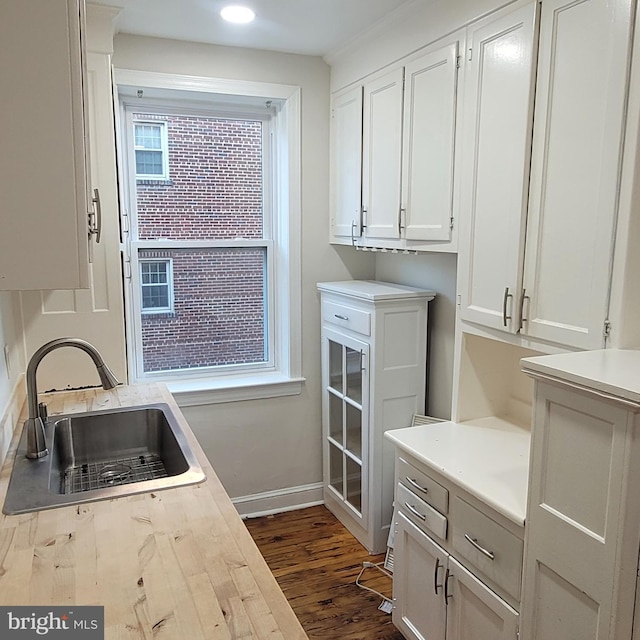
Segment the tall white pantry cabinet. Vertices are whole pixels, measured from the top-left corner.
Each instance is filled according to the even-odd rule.
[[[584,640],[636,640],[640,635],[640,611],[638,607],[638,555],[640,542],[640,351],[610,349],[527,358],[522,361],[523,370],[535,380],[529,496],[526,520],[521,640],[545,640],[572,638]]]
[[[392,518],[394,486],[394,464],[393,447],[382,440],[385,430],[409,426],[414,414],[423,414],[425,410],[427,359],[427,308],[435,293],[410,287],[375,281],[322,282],[317,285],[321,295],[322,336],[323,493],[326,506],[372,554],[385,551]]]

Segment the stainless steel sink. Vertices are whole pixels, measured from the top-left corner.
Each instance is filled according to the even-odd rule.
[[[18,448],[3,511],[9,515],[175,487],[202,482],[205,476],[192,451],[178,422],[169,405],[158,403],[141,407],[116,409],[49,417],[45,430],[45,436],[50,454],[40,459],[26,459],[27,437],[24,429]]]

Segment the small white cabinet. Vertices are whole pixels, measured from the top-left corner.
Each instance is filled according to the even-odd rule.
[[[386,430],[410,425],[413,414],[424,413],[426,389],[427,315],[428,302],[435,296],[432,292],[394,284],[371,281],[320,282],[322,325],[322,369],[323,471],[325,504],[372,554],[385,551],[391,522],[394,487],[393,452],[389,445],[384,446],[383,434]]]
[[[331,162],[332,190],[331,242],[367,247],[454,250],[454,171],[457,110],[458,59],[459,39],[455,36],[405,60],[403,65],[378,74],[359,85],[336,94],[332,101],[332,149]]]
[[[597,350],[593,351],[531,358],[522,360],[523,369],[535,382],[529,498],[526,535],[521,640],[546,640],[554,638],[578,638],[582,640],[629,640],[632,636],[640,538],[640,351]]]
[[[2,210],[3,232],[0,236],[0,289],[68,289],[88,287],[90,227],[93,223],[91,205],[93,197],[89,180],[87,130],[85,121],[86,87],[84,72],[84,0],[4,0],[0,5],[0,41],[3,45],[0,60],[0,80],[3,90],[0,112],[2,151],[0,155],[0,206]]]
[[[399,446],[396,462],[396,475],[393,589],[393,622],[408,640],[516,640],[519,626],[518,608],[523,555],[522,522],[515,525],[466,493],[464,489],[435,472],[408,453],[412,446],[421,443],[414,451],[419,454],[421,445],[436,462],[438,443],[446,439],[447,422],[433,427],[435,435],[429,435],[430,426],[388,432],[388,436]],[[466,446],[463,435],[458,446]]]
[[[550,344],[590,349],[604,347],[607,330],[609,295],[627,97],[632,5],[625,0],[546,0],[541,3],[517,3],[470,27],[470,57],[466,69],[463,124],[465,149],[461,183],[461,204],[469,214],[461,248],[460,290],[462,320]],[[534,105],[532,79],[536,78]]]

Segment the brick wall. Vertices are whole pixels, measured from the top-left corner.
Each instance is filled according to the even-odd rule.
[[[169,154],[169,181],[137,181],[138,230],[140,239],[167,238],[181,240],[262,238],[262,126],[260,122],[181,116],[140,115],[133,117],[142,120],[160,120],[167,123]],[[174,308],[172,313],[142,314],[142,335],[144,370],[148,372],[162,370],[260,362],[265,360],[264,250],[239,248],[159,251],[140,251],[140,258],[172,258],[174,279]]]

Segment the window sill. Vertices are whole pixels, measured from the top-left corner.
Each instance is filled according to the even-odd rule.
[[[277,372],[256,374],[184,381],[165,382],[180,407],[214,404],[228,402],[272,398],[300,394],[305,381],[303,377],[292,378]]]

